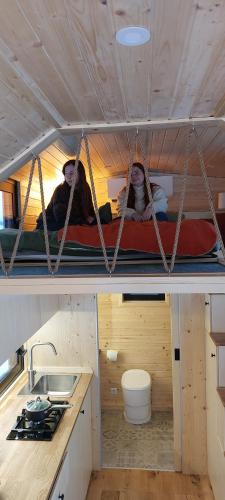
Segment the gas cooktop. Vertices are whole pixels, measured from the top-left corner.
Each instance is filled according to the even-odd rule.
[[[57,409],[54,407],[47,416],[39,422],[33,422],[28,420],[26,416],[26,412],[23,408],[21,415],[17,416],[15,426],[11,430],[6,439],[9,440],[19,440],[48,441],[52,440],[52,438],[66,409],[67,408],[59,408]],[[52,405],[63,404],[67,404],[68,401],[57,400],[53,401],[51,400]]]

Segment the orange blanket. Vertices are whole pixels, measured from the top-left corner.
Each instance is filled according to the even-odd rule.
[[[200,256],[209,253],[215,247],[217,239],[215,229],[213,225],[207,221],[196,219],[186,219],[181,222],[180,234],[177,252],[177,256]],[[143,222],[125,221],[120,244],[120,249],[125,250],[133,250],[155,254],[160,254],[159,246],[158,244],[153,221]],[[66,235],[66,242],[75,242],[88,247],[101,248],[101,245],[97,226],[69,226]],[[176,222],[158,222],[160,233],[165,254],[172,255],[176,226]],[[115,248],[117,237],[120,220],[117,219],[108,224],[102,226],[106,248]],[[61,240],[63,229],[58,232],[58,241]]]

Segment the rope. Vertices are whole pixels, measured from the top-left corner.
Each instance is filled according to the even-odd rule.
[[[93,175],[90,156],[89,146],[87,136],[84,136],[84,141],[86,150],[86,154],[88,166],[89,176],[91,185],[91,189],[93,198],[93,201],[95,212],[97,223],[98,230],[101,244],[102,248],[103,254],[106,270],[111,274],[111,270],[107,254],[104,237],[101,223],[98,208],[96,193],[95,188]]]
[[[8,273],[7,272],[5,262],[4,260],[2,246],[0,241],[0,257],[1,265],[3,273],[7,276]]]
[[[53,273],[55,274],[58,270],[61,258],[62,253],[63,251],[66,234],[69,222],[70,215],[72,206],[73,198],[75,187],[77,176],[78,165],[81,147],[82,140],[82,136],[81,136],[78,147],[76,160],[75,163],[72,181],[72,185],[71,186],[69,199],[66,216],[62,237],[60,244],[59,250],[55,266]]]
[[[214,207],[213,199],[212,195],[211,190],[206,172],[206,169],[203,156],[202,149],[201,149],[199,137],[195,128],[193,126],[193,132],[195,139],[196,148],[198,155],[202,174],[205,185],[206,192],[208,197],[209,205],[212,214],[213,220],[217,235],[218,238],[220,243],[222,252],[224,258],[225,260],[225,249],[220,230],[218,224]]]
[[[72,182],[69,199],[66,216],[64,227],[59,249],[55,266],[54,271],[55,274],[58,270],[64,246],[66,234],[68,226],[72,207],[73,197],[77,176],[78,165],[81,147],[82,137],[81,137],[79,142],[76,160],[75,163],[73,175]]]
[[[52,270],[50,254],[49,241],[47,224],[45,206],[44,196],[43,183],[43,178],[42,174],[41,161],[39,156],[35,157],[34,157],[38,164],[39,185],[40,185],[41,204],[42,210],[43,223],[44,233],[45,244],[47,257],[48,269],[49,273],[53,274],[53,270]]]
[[[23,227],[24,223],[25,216],[26,214],[29,197],[32,182],[34,171],[35,166],[36,158],[33,157],[32,162],[29,178],[27,190],[24,204],[23,211],[19,226],[18,233],[16,239],[11,257],[10,262],[8,269],[8,275],[10,274],[13,268],[14,261],[16,256]]]
[[[172,255],[171,259],[170,272],[172,272],[174,268],[175,261],[178,243],[179,239],[181,223],[183,211],[184,202],[186,190],[187,173],[188,173],[190,158],[190,144],[191,130],[189,130],[187,134],[186,147],[186,151],[184,164],[184,168],[182,186],[180,202],[178,216],[177,220],[175,236]]]
[[[156,216],[153,205],[153,198],[151,190],[149,177],[148,172],[148,170],[146,166],[146,159],[144,151],[144,148],[141,140],[139,140],[139,142],[143,159],[143,163],[146,183],[148,195],[152,211],[152,217],[155,230],[158,243],[165,271],[169,273],[171,271],[170,270],[167,263],[166,257],[162,243],[162,242],[159,230],[158,222],[156,218]]]
[[[137,140],[137,131],[136,136],[136,140],[132,141],[133,146],[131,147],[130,154],[130,158],[128,170],[128,176],[125,194],[124,202],[122,210],[122,213],[118,230],[117,239],[111,268],[111,272],[114,272],[116,264],[122,233],[123,230],[125,217],[125,213],[127,206],[129,192],[131,179],[132,166],[134,158],[134,154],[136,146]]]

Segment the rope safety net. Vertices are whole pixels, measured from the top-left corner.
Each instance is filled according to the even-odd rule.
[[[48,268],[49,274],[54,275],[58,272],[64,247],[67,229],[68,228],[77,176],[78,165],[82,142],[84,141],[93,202],[96,218],[99,236],[106,270],[110,275],[115,271],[124,223],[131,180],[132,165],[134,161],[134,156],[139,142],[144,168],[147,190],[152,213],[152,218],[158,243],[163,265],[166,272],[170,274],[174,269],[183,211],[190,157],[190,148],[191,138],[194,137],[196,149],[199,161],[202,176],[216,232],[224,260],[225,260],[225,249],[216,216],[211,189],[207,176],[205,164],[199,137],[193,124],[192,129],[187,129],[181,194],[172,253],[169,267],[162,243],[158,223],[154,209],[153,200],[149,177],[150,171],[146,166],[146,152],[142,141],[137,130],[135,135],[131,143],[127,181],[125,193],[125,198],[118,230],[117,238],[111,265],[108,257],[104,238],[104,234],[99,213],[90,154],[88,140],[87,136],[82,132],[78,147],[67,209],[65,222],[54,269],[53,268],[50,253],[49,238],[46,218],[41,160],[39,156],[33,156],[31,166],[26,194],[21,218],[17,235],[8,267],[5,262],[1,242],[0,245],[0,261],[3,274],[8,278],[12,272],[17,253],[25,219],[36,161],[38,166],[38,174],[40,189],[41,207],[42,211],[44,236]]]

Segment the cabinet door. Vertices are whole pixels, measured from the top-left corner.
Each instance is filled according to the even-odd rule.
[[[51,500],[56,500],[60,499],[69,500],[85,500],[92,469],[92,457],[91,434],[91,394],[90,389],[88,391],[71,435],[67,449],[67,453],[56,482],[54,489],[52,493]]]
[[[68,478],[68,458],[67,451],[62,461],[59,473],[51,495],[49,500],[57,500],[62,499],[60,500],[66,499],[65,493],[67,488]]]
[[[67,495],[66,500],[85,500],[92,469],[92,458],[91,435],[91,394],[89,389],[86,396],[78,417],[68,446],[69,468],[69,475],[70,479],[67,486]]]
[[[92,442],[91,419],[91,392],[90,387],[85,399],[82,407],[81,412],[78,418],[81,422],[81,426],[80,427],[81,431],[80,436],[80,444],[82,452],[81,455],[81,474],[80,478],[81,482],[82,499],[85,499],[89,483],[92,470]]]

